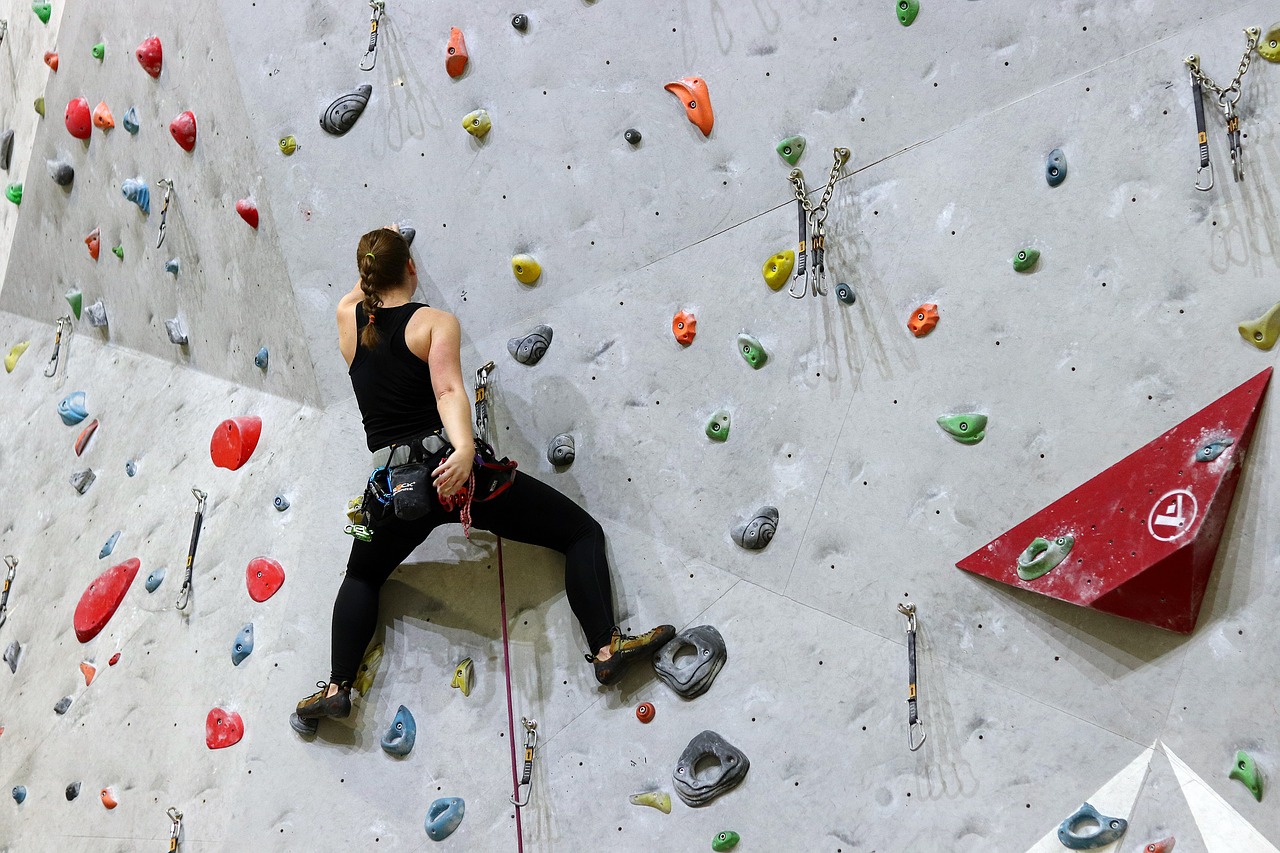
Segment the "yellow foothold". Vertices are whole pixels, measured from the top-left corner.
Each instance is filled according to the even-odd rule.
[[[378,644],[367,651],[360,665],[357,676],[353,684],[354,689],[362,696],[367,696],[383,656],[383,644]]]
[[[4,360],[6,372],[12,373],[20,356],[26,351],[30,344],[30,341],[23,341],[13,346]]]
[[[465,130],[476,138],[483,138],[491,130],[492,124],[490,117],[486,110],[480,109],[467,114],[462,120],[462,124]]]
[[[455,669],[451,683],[451,687],[460,689],[464,696],[469,696],[471,691],[473,672],[473,664],[472,659],[468,657],[459,663]]]
[[[1269,350],[1274,346],[1280,334],[1280,302],[1257,319],[1246,323],[1239,324],[1238,329],[1241,336],[1249,343],[1262,350]]]
[[[296,137],[289,135],[280,139],[278,143],[279,148],[282,153],[287,156],[292,155],[298,148]]]
[[[524,284],[534,284],[540,276],[541,272],[540,264],[529,254],[518,254],[512,257],[511,264],[513,273],[517,280]]]
[[[795,254],[793,250],[785,250],[769,258],[765,263],[762,270],[764,278],[769,287],[776,291],[782,288],[787,282],[793,270],[795,261]]]
[[[630,795],[629,800],[631,804],[649,806],[659,810],[666,814],[670,814],[671,808],[671,800],[669,795],[664,791],[652,791],[643,793]]]
[[[1256,51],[1265,59],[1272,62],[1280,62],[1280,21],[1269,27],[1259,40]]]

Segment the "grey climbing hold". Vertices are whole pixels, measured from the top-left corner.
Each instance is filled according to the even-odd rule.
[[[163,566],[149,573],[144,584],[148,593],[153,593],[162,583],[166,574],[166,570]]]
[[[762,506],[753,517],[733,529],[732,534],[733,540],[742,547],[749,550],[760,550],[766,547],[775,535],[779,517],[779,513],[776,507],[768,506]]]
[[[57,702],[54,707],[55,714],[61,715],[65,714],[72,702],[72,696],[65,696]]]
[[[549,444],[546,453],[548,461],[554,466],[563,466],[571,464],[576,459],[576,450],[573,436],[567,433],[562,433],[555,436]]]
[[[84,420],[88,415],[85,405],[85,391],[76,391],[66,396],[58,403],[57,410],[64,424],[68,426],[73,426]]]
[[[1234,443],[1233,439],[1229,438],[1221,438],[1207,443],[1196,452],[1195,457],[1195,462],[1211,462],[1215,460],[1225,452],[1226,448]]]
[[[91,326],[98,327],[104,327],[108,325],[108,321],[105,307],[101,299],[84,308],[84,313]]]
[[[136,462],[130,459],[131,460],[126,460],[125,467],[127,476],[134,477],[137,471]]]
[[[641,132],[634,128],[629,128],[624,133],[624,139],[629,143],[636,146],[642,139]]]
[[[404,224],[398,224],[399,232],[407,244],[411,246],[416,235],[416,230],[414,227]]]
[[[176,345],[185,346],[189,344],[189,340],[183,324],[179,317],[164,320],[165,327],[170,342]]]
[[[3,662],[9,666],[11,673],[15,673],[18,665],[22,649],[21,644],[15,640],[9,643],[3,655]]]
[[[69,479],[69,481],[79,494],[83,495],[92,484],[96,478],[96,474],[90,468],[85,470],[73,473]]]
[[[109,537],[100,550],[99,559],[104,559],[112,553],[122,531],[117,530]]]
[[[125,113],[122,119],[122,125],[131,135],[136,135],[140,129],[136,107],[131,106]]]
[[[47,160],[46,163],[48,173],[53,181],[58,185],[64,187],[70,186],[74,180],[74,169],[70,162],[64,159]]]
[[[164,268],[166,272],[170,273],[176,276],[180,270],[180,260],[176,257],[165,262]]]
[[[533,330],[523,337],[509,339],[507,346],[509,352],[519,363],[530,366],[536,365],[545,354],[551,343],[553,335],[552,327],[545,325],[538,325]]]
[[[320,119],[320,125],[327,132],[334,135],[344,135],[352,128],[367,105],[372,92],[371,84],[362,84],[353,91],[340,96],[325,109]]]
[[[72,801],[78,797],[81,789],[81,782],[77,781],[67,785],[65,791],[65,796],[68,801]]]
[[[1058,830],[1058,837],[1063,846],[1075,850],[1090,850],[1110,844],[1120,839],[1127,830],[1128,821],[1122,818],[1103,816],[1090,804],[1086,802],[1074,813],[1063,821]]]
[[[27,793],[25,786],[19,785],[13,787],[12,792],[12,796],[16,803],[21,804],[26,799]]]
[[[1046,156],[1045,173],[1047,182],[1052,188],[1060,185],[1065,179],[1067,175],[1067,165],[1064,154],[1060,148],[1055,148]]]
[[[457,797],[437,798],[429,807],[425,822],[425,828],[429,837],[436,841],[441,841],[448,837],[456,829],[463,819],[465,811],[465,803],[463,798]]]
[[[416,723],[412,714],[406,706],[400,705],[393,721],[381,738],[380,743],[383,750],[389,754],[401,757],[408,755],[413,748],[416,738]]]
[[[282,512],[288,509],[291,505],[287,498],[283,495],[277,495],[272,502],[277,511]]]
[[[705,730],[691,740],[679,758],[673,777],[673,782],[676,792],[687,805],[694,807],[704,805],[739,784],[745,776],[750,766],[746,755],[714,731]],[[694,771],[701,760],[712,756],[719,764],[713,769],[699,774]]]
[[[727,660],[727,650],[723,637],[717,629],[710,625],[700,625],[680,632],[654,655],[653,666],[659,678],[683,698],[692,699],[706,692]],[[694,656],[680,656],[680,652],[692,647]]]
[[[252,652],[254,648],[254,633],[253,622],[244,625],[239,631],[233,644],[231,656],[234,665],[239,666]]]
[[[11,128],[3,132],[0,136],[0,169],[7,171],[10,165],[13,146],[14,132]]]
[[[135,203],[144,214],[149,215],[150,205],[150,194],[148,185],[141,177],[134,179],[126,179],[121,186],[122,193],[126,199]]]
[[[523,32],[527,30],[529,22],[528,16],[524,14],[517,14],[512,17],[511,24],[518,31]]]
[[[266,371],[269,361],[269,352],[267,346],[262,346],[254,358],[254,362],[255,366]]]
[[[837,284],[835,292],[837,298],[841,303],[848,304],[854,304],[856,301],[856,295],[852,288],[846,283],[841,282]]]

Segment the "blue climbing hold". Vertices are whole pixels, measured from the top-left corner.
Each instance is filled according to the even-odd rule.
[[[103,559],[111,554],[120,536],[121,532],[117,529],[109,538],[102,547],[99,554],[99,559]]]
[[[1045,167],[1045,174],[1048,185],[1054,187],[1060,185],[1065,179],[1067,175],[1067,165],[1064,154],[1060,148],[1055,148],[1047,155]]]
[[[274,499],[273,504],[276,510],[282,512],[286,510],[290,507],[290,503],[284,495],[277,495]]]
[[[1086,802],[1073,814],[1063,821],[1057,833],[1059,840],[1065,847],[1075,850],[1084,850],[1095,849],[1112,843],[1120,839],[1127,830],[1128,821],[1122,818],[1103,816],[1090,804]]]
[[[459,797],[438,798],[430,805],[425,822],[426,831],[429,837],[436,841],[444,840],[458,827],[464,816],[465,804],[463,799]]]
[[[1195,458],[1195,462],[1211,462],[1215,460],[1225,452],[1226,448],[1234,443],[1233,439],[1229,438],[1222,438],[1207,443],[1196,451]]]
[[[130,134],[135,135],[138,133],[139,129],[138,117],[136,108],[131,106],[126,112],[122,119],[123,126]]]
[[[131,459],[126,461],[125,468],[127,476],[134,477],[137,471],[136,462]]]
[[[406,706],[400,705],[392,723],[382,737],[380,742],[383,749],[389,754],[402,757],[408,755],[413,748],[416,738],[416,723],[413,716]]]
[[[121,189],[126,199],[135,203],[145,215],[149,215],[150,205],[150,195],[149,188],[142,178],[136,179],[126,179],[123,183]]]
[[[12,788],[12,796],[16,803],[21,804],[26,799],[27,793],[25,786],[19,785]]]
[[[252,653],[254,646],[254,631],[252,623],[247,623],[239,631],[233,644],[232,653],[233,664],[237,666]]]
[[[145,581],[145,587],[148,593],[153,593],[162,583],[165,577],[166,569],[161,567],[149,573]]]
[[[268,366],[269,356],[268,348],[263,345],[255,356],[254,362],[257,367],[261,369],[266,370]]]
[[[76,391],[61,400],[58,405],[58,412],[63,421],[68,427],[79,423],[89,416],[85,406],[85,391]]]
[[[166,272],[170,273],[176,276],[180,270],[180,261],[178,258],[174,258],[166,261],[164,267]]]

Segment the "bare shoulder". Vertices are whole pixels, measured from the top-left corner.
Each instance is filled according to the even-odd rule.
[[[452,313],[427,306],[418,309],[408,321],[405,331],[406,342],[412,352],[426,362],[432,348],[433,341],[438,340],[442,343],[448,340],[457,340],[459,336],[459,323]]]
[[[353,313],[355,305],[362,301],[363,295],[358,286],[344,295],[338,304],[337,309],[337,314],[340,318],[349,315]]]

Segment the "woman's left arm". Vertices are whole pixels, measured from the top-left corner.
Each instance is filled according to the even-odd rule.
[[[433,473],[433,480],[439,494],[446,497],[455,493],[466,484],[471,472],[475,451],[474,439],[471,427],[471,406],[467,387],[463,379],[460,360],[460,327],[456,317],[446,312],[438,312],[431,325],[429,350],[427,360],[438,408],[448,440],[455,449]]]

